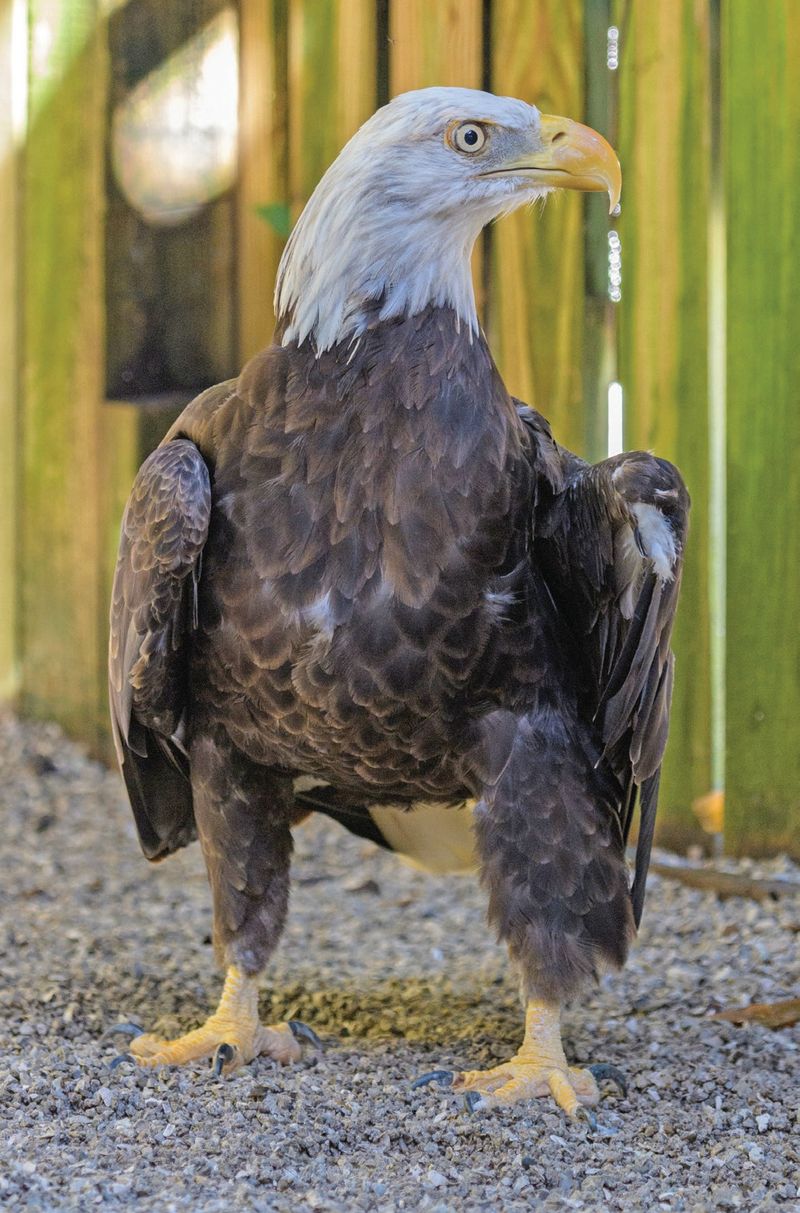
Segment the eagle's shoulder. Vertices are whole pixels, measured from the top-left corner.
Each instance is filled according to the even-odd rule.
[[[270,405],[284,398],[292,365],[291,350],[274,341],[248,360],[235,383],[236,394],[239,399],[261,409],[268,409]]]
[[[529,406],[512,397],[527,440],[528,460],[537,476],[544,479],[547,486],[553,494],[560,494],[565,487],[569,476],[571,461],[578,459],[560,446],[553,437],[550,425],[546,418]]]
[[[273,343],[251,358],[238,376],[206,389],[190,402],[171,427],[163,441],[168,442],[178,438],[188,439],[196,445],[211,468],[215,468],[220,458],[224,461],[226,454],[246,448],[254,415],[266,419],[284,409],[290,360],[285,349]]]

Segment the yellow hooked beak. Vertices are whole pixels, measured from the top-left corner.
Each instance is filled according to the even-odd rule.
[[[607,192],[610,200],[609,211],[613,211],[619,201],[621,190],[621,170],[616,154],[607,141],[592,128],[562,117],[541,114],[539,131],[539,147],[497,167],[495,173],[511,173],[523,175],[536,184],[552,188]]]

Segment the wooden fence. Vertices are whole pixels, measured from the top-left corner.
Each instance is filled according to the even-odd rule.
[[[239,180],[192,224],[157,237],[125,209],[108,163],[109,115],[142,70],[143,57],[165,55],[223,7],[218,0],[162,4],[154,0],[0,0],[0,694],[29,714],[56,718],[97,752],[107,752],[104,664],[108,590],[121,510],[137,465],[192,388],[231,373],[270,338],[272,282],[288,226],[345,139],[390,94],[430,84],[460,84],[520,96],[552,112],[583,118],[607,133],[619,150],[624,173],[623,210],[610,224],[597,198],[561,196],[540,213],[519,213],[493,228],[476,253],[475,274],[482,316],[508,386],[548,415],[561,441],[593,459],[606,454],[606,399],[612,379],[624,389],[626,446],[653,448],[683,468],[695,503],[680,623],[674,722],[665,773],[661,839],[680,846],[701,836],[694,805],[713,788],[725,788],[725,840],[731,852],[800,851],[800,565],[795,526],[800,506],[800,251],[795,207],[800,191],[800,6],[793,0],[757,5],[717,0],[239,0]],[[176,351],[163,353],[173,379],[127,396],[120,388],[138,355],[131,344],[142,316],[167,327],[192,295],[198,364],[195,385]],[[131,307],[126,278],[145,260],[153,313]],[[608,299],[609,230],[622,243],[621,299]]]

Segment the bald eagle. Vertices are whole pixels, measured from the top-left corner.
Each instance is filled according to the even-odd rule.
[[[652,454],[634,451],[590,466],[558,444],[543,417],[508,394],[477,319],[470,270],[472,244],[485,224],[558,188],[607,191],[613,208],[622,184],[616,155],[597,132],[514,99],[457,88],[433,88],[398,96],[364,123],[320,181],[290,237],[278,272],[274,341],[234,379],[206,391],[191,403],[138,473],[123,520],[111,611],[110,700],[118,754],[144,853],[157,861],[199,836],[213,894],[214,940],[226,974],[220,1004],[203,1026],[174,1041],[143,1033],[131,1043],[131,1056],[144,1067],[214,1057],[217,1073],[227,1073],[263,1053],[286,1062],[297,1056],[304,1025],[259,1023],[257,983],[285,926],[293,829],[311,810],[325,813],[357,832],[435,869],[475,864],[487,893],[489,918],[519,971],[525,1008],[525,1040],[510,1062],[490,1070],[426,1075],[465,1093],[469,1108],[550,1094],[569,1116],[587,1118],[608,1067],[569,1067],[560,1040],[560,1006],[604,965],[621,966],[640,917],[669,712],[673,663],[669,643],[679,587],[689,499],[677,470]],[[629,883],[624,851],[636,804],[641,809],[635,876]]]

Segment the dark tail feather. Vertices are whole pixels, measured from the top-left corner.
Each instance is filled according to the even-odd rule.
[[[640,826],[636,850],[635,873],[631,894],[635,925],[639,928],[644,903],[646,882],[654,833],[660,776],[660,767],[655,773],[643,782],[640,792]]]
[[[392,849],[370,814],[367,807],[351,801],[349,795],[327,787],[316,787],[311,790],[295,794],[295,802],[304,808],[322,813],[346,828],[350,832],[390,850]]]
[[[147,859],[157,861],[192,842],[197,836],[186,758],[166,740],[147,730],[142,730],[145,736],[147,756],[142,757],[123,742],[122,772],[136,823],[141,847]]]

